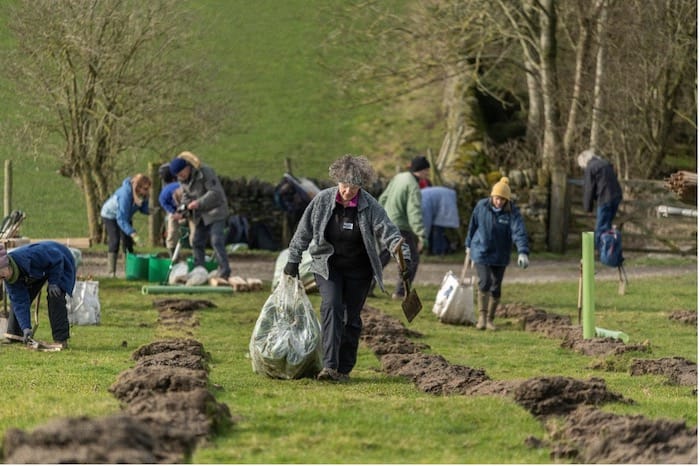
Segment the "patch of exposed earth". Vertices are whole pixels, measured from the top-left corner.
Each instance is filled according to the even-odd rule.
[[[407,328],[398,320],[366,305],[364,310],[362,340],[378,357],[384,372],[411,380],[419,390],[436,395],[488,395],[509,397],[543,422],[549,430],[547,439],[526,438],[526,445],[551,448],[552,459],[590,463],[697,463],[697,429],[687,427],[682,421],[650,420],[640,416],[625,416],[606,413],[596,409],[607,402],[635,403],[607,389],[604,379],[580,380],[568,377],[536,377],[525,380],[493,381],[483,369],[451,364],[441,356],[423,353],[429,347],[419,341],[421,334]],[[6,463],[181,463],[187,461],[197,445],[234,423],[228,407],[216,401],[208,382],[208,354],[199,342],[188,337],[152,342],[133,352],[134,367],[123,372],[109,390],[122,403],[122,413],[97,419],[81,417],[51,421],[29,433],[16,429],[8,430],[3,443]],[[531,307],[515,304],[498,307],[498,316],[514,319],[520,328],[562,340],[562,346],[587,355],[600,356],[618,355],[628,351],[648,352],[646,345],[627,345],[611,338],[582,339],[581,326],[573,325],[568,317],[555,315]],[[697,364],[678,358],[663,358],[656,360],[633,360],[630,375],[653,373],[667,376],[670,383],[697,385]],[[161,299],[153,302],[159,311],[158,325],[183,330],[197,326],[196,310],[214,305],[206,300]],[[563,419],[563,424],[546,422],[553,416]]]
[[[156,341],[139,348],[133,353],[134,367],[121,373],[109,390],[120,401],[122,413],[100,418],[79,417],[54,420],[29,432],[9,428],[3,441],[4,462],[9,463],[142,463],[186,463],[195,448],[215,434],[231,426],[233,422],[228,406],[216,401],[208,380],[208,363],[210,356],[199,342],[190,338],[178,338],[169,340]],[[165,299],[153,302],[159,311],[158,325],[183,330],[197,324],[195,310],[214,306],[206,300],[179,300]]]
[[[545,426],[559,425],[545,421],[553,416],[563,417],[565,425],[548,433],[549,439],[526,438],[526,444],[535,447],[550,447],[552,459],[586,463],[682,463],[697,464],[697,429],[687,427],[683,421],[650,420],[640,416],[626,416],[606,413],[596,408],[606,403],[635,403],[609,390],[601,377],[581,380],[561,376],[502,381],[491,380],[484,369],[452,364],[439,355],[429,355],[422,352],[428,346],[412,341],[422,335],[404,327],[400,321],[367,305],[363,311],[363,330],[362,339],[378,357],[384,372],[410,379],[420,391],[437,395],[489,395],[509,397],[543,422]],[[587,355],[615,355],[630,351],[649,351],[646,345],[626,345],[620,341],[610,338],[582,339],[582,327],[573,325],[568,317],[548,314],[544,311],[521,305],[499,306],[498,316],[516,318],[522,330],[538,332],[552,338],[562,339],[562,346]],[[695,363],[677,358],[663,358],[652,361],[636,359],[630,370],[631,375],[654,373],[668,375],[670,383],[697,385],[697,367]]]

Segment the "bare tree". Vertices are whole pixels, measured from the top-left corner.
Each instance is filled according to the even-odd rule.
[[[615,157],[624,176],[654,177],[661,173],[662,164],[667,155],[675,153],[695,152],[697,124],[696,120],[697,50],[697,3],[693,0],[636,0],[628,2],[618,2],[609,12],[615,27],[610,28],[605,40],[609,45],[610,61],[617,64],[607,72],[610,84],[606,87],[605,98],[615,105],[609,105],[605,113],[605,147]]]
[[[175,147],[205,137],[220,126],[228,104],[223,95],[218,95],[206,77],[206,63],[198,62],[186,48],[191,38],[192,11],[183,11],[181,3],[173,0],[62,0],[21,0],[7,5],[8,26],[15,36],[17,46],[6,60],[5,72],[15,83],[25,107],[24,115],[31,115],[36,138],[49,131],[60,135],[64,148],[56,152],[61,164],[61,174],[74,180],[82,189],[86,203],[89,235],[95,242],[101,239],[100,207],[119,177],[139,166],[145,167],[144,158],[149,154],[158,161]]]
[[[499,87],[527,94],[527,145],[537,155],[550,189],[548,240],[551,251],[564,251],[568,221],[567,198],[567,175],[576,168],[573,160],[578,152],[592,146],[604,153],[620,154],[629,169],[646,157],[651,161],[642,166],[658,167],[679,127],[674,121],[686,119],[694,126],[694,89],[696,10],[693,0],[637,0],[630,2],[612,2],[608,0],[469,0],[415,0],[405,11],[371,10],[379,4],[371,1],[359,2],[366,19],[352,22],[357,34],[347,30],[336,35],[345,44],[357,38],[365,47],[355,47],[368,55],[360,56],[344,79],[345,83],[362,81],[362,89],[387,98],[394,94],[438,83],[444,88],[445,134],[439,160],[458,157],[485,135],[480,131],[479,108],[470,104],[475,90],[497,96]],[[623,20],[632,26],[622,27]]]

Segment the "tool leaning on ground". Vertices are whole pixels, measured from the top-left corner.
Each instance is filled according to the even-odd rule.
[[[46,352],[55,352],[63,350],[63,345],[59,344],[53,344],[37,340],[31,337],[25,343],[24,337],[7,333],[4,336],[9,339],[24,343],[28,349]],[[40,294],[38,294],[36,300],[34,312],[34,324],[32,327],[32,335],[35,335],[40,323],[38,319],[39,314],[40,298]]]
[[[404,241],[402,237],[396,246],[395,253],[399,268],[400,275],[403,282],[405,295],[402,304],[402,310],[409,323],[413,321],[413,320],[422,308],[422,304],[418,295],[415,289],[410,287],[408,279],[404,278],[406,270],[406,266],[401,247]]]

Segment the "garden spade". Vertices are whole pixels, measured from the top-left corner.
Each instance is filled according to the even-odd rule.
[[[410,288],[410,284],[407,279],[403,278],[406,266],[401,247],[403,243],[403,237],[399,242],[396,248],[395,255],[398,261],[399,271],[403,281],[405,297],[402,302],[402,310],[408,321],[410,323],[420,311],[422,308],[422,304],[418,295],[415,289]]]

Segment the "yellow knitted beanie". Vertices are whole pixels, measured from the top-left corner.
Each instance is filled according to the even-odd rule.
[[[491,196],[498,196],[510,200],[511,198],[511,191],[509,185],[509,181],[507,177],[502,177],[499,182],[494,185],[491,192]]]

